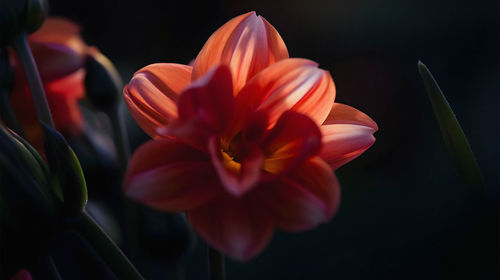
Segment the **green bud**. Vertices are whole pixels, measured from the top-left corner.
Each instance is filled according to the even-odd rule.
[[[36,151],[29,149],[4,127],[0,126],[0,182],[0,229],[2,248],[12,248],[12,250],[34,250],[45,246],[53,237],[58,225],[57,207],[50,192],[45,191],[50,182],[47,172],[47,168]]]
[[[10,43],[14,38],[23,33],[31,33],[37,30],[42,25],[47,13],[47,7],[46,0],[2,0],[0,3],[0,44],[3,45]]]
[[[71,217],[82,212],[87,202],[87,189],[85,179],[78,159],[75,154],[62,135],[54,129],[49,127],[42,123],[42,127],[45,146],[45,150],[51,173],[59,184],[62,191],[63,203],[63,213],[64,213]]]
[[[118,72],[110,60],[102,54],[96,50],[90,52],[90,54],[86,63],[86,74],[85,81],[86,95],[91,105],[100,110],[109,110],[116,105],[121,95],[122,87],[122,82]]]

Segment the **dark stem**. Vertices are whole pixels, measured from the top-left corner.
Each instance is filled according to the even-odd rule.
[[[32,274],[33,278],[39,280],[60,280],[62,279],[60,275],[54,262],[52,257],[48,255],[44,255],[39,258],[35,264],[29,269],[30,274]]]
[[[210,275],[209,279],[212,280],[225,280],[225,270],[224,257],[222,253],[210,247],[209,248],[209,275]]]
[[[27,41],[26,34],[22,33],[13,40],[13,46],[17,53],[19,57],[25,73],[31,91],[37,114],[39,121],[44,123],[50,127],[55,128],[46,97],[41,80],[37,67],[30,48]]]
[[[140,280],[144,279],[134,266],[119,248],[103,230],[99,226],[85,211],[79,218],[70,222],[69,226],[87,240],[101,256],[105,262],[115,274],[118,279],[133,280]]]
[[[0,113],[7,126],[15,132],[20,136],[24,138],[24,133],[22,127],[19,122],[11,105],[9,97],[9,93],[4,89],[0,89]]]

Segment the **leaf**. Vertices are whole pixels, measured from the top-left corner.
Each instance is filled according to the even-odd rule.
[[[434,78],[426,66],[419,60],[418,67],[438,122],[445,145],[459,175],[464,184],[471,187],[484,188],[483,178],[479,167],[466,137],[454,113],[438,85]]]
[[[78,214],[82,212],[87,202],[87,189],[85,179],[78,159],[75,154],[62,135],[54,129],[42,123],[43,133],[44,138],[46,155],[48,160],[50,171],[55,177],[59,181],[63,196],[64,202],[63,207],[67,210],[69,214]]]

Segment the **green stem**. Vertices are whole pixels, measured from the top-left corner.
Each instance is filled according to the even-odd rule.
[[[4,120],[7,126],[15,132],[20,136],[24,138],[24,133],[22,127],[19,122],[11,105],[8,92],[4,89],[0,89],[0,99],[1,97],[0,104],[1,116]]]
[[[209,275],[210,275],[209,279],[212,280],[225,280],[225,270],[224,257],[222,253],[210,247],[209,248]]]
[[[112,240],[86,212],[83,212],[79,218],[70,223],[70,227],[77,232],[88,241],[101,256],[106,264],[107,264],[119,279],[130,280],[140,280],[144,279],[134,266]]]
[[[41,80],[37,67],[30,48],[28,44],[26,34],[22,33],[13,40],[13,46],[19,56],[22,65],[25,72],[26,76],[32,95],[36,110],[37,115],[40,122],[42,122],[51,127],[54,128],[54,125],[46,97]]]
[[[30,268],[30,272],[35,279],[46,280],[60,280],[62,279],[54,262],[52,257],[48,255],[44,255],[39,258],[35,264],[31,267]]]

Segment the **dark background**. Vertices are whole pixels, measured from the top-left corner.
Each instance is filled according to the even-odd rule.
[[[227,279],[498,279],[499,267],[498,219],[499,153],[499,10],[499,1],[420,0],[416,1],[377,0],[299,1],[189,1],[124,0],[120,1],[91,0],[79,1],[49,0],[52,15],[64,16],[82,24],[85,42],[97,47],[114,62],[126,83],[135,71],[149,64],[159,62],[190,63],[214,30],[233,17],[254,10],[273,24],[284,39],[291,57],[304,57],[319,62],[320,67],[331,71],[337,88],[337,101],[348,104],[364,111],[378,123],[377,142],[364,155],[337,171],[343,194],[340,210],[331,222],[304,233],[276,233],[272,242],[263,253],[248,263],[227,262]],[[431,70],[442,88],[462,125],[485,177],[487,188],[486,195],[460,186],[448,157],[436,122],[417,70],[417,60],[422,60]],[[183,260],[185,279],[206,279],[206,245],[198,238],[193,250]],[[139,266],[148,279],[162,279],[164,261],[157,257]]]

